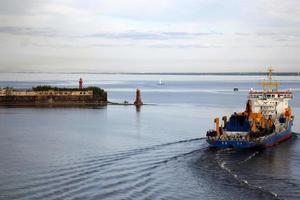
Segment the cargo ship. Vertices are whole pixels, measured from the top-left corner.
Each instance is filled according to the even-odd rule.
[[[289,139],[292,135],[292,129],[294,118],[292,115],[292,109],[287,102],[293,98],[293,94],[291,90],[280,91],[279,88],[280,82],[272,80],[272,68],[269,68],[268,79],[262,81],[262,90],[256,90],[250,89],[245,111],[243,112],[232,114],[227,121],[227,116],[222,117],[223,122],[221,126],[219,118],[214,118],[215,129],[207,131],[206,140],[210,146],[220,148],[233,148],[237,149],[254,148],[264,148],[273,146],[285,140]]]

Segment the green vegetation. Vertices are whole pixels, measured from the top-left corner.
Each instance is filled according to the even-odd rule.
[[[96,96],[101,96],[106,95],[106,92],[102,89],[98,87],[88,87],[84,88],[81,90],[78,88],[64,88],[54,87],[47,85],[39,85],[41,86],[32,87],[33,91],[51,91],[49,90],[56,91],[87,91],[91,90],[93,91],[93,95]]]
[[[79,91],[79,88],[64,88],[54,87],[47,85],[39,85],[41,86],[32,87],[33,91],[47,91],[51,90],[56,91]]]
[[[104,96],[105,95],[106,97],[106,92],[102,89],[98,87],[91,87],[93,86],[85,88],[83,89],[86,90],[92,90],[93,91],[93,95],[96,96]]]

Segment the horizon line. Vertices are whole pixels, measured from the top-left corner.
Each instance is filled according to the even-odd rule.
[[[68,72],[64,71],[58,72],[44,71],[46,72],[40,71],[18,71],[14,72],[4,71],[0,72],[1,73],[12,73],[19,74],[17,73],[32,74],[98,74],[125,75],[266,75],[270,72],[92,72],[82,71]],[[273,72],[273,75],[286,76],[300,76],[300,70],[299,72],[293,71],[295,72],[286,72],[282,71],[284,72]]]

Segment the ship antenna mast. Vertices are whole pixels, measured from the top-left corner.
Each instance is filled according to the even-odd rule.
[[[268,80],[263,80],[261,84],[262,84],[264,92],[265,91],[278,91],[278,87],[280,83],[277,81],[273,81],[272,78],[273,73],[273,69],[271,66],[268,71],[269,71],[268,76]]]
[[[272,74],[273,70],[271,66],[269,69],[269,76],[268,74],[269,78],[270,83],[272,80]]]

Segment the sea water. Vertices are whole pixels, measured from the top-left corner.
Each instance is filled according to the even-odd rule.
[[[107,90],[109,100],[113,102],[134,101],[136,88],[140,88],[144,105],[139,110],[132,106],[110,105],[98,108],[0,108],[0,199],[274,199],[278,198],[293,199],[300,199],[300,141],[297,134],[291,139],[273,148],[259,151],[255,150],[218,150],[209,148],[204,138],[207,130],[214,127],[213,118],[229,115],[235,111],[244,111],[249,88],[260,89],[259,82],[265,77],[261,76],[219,76],[165,75],[92,74],[14,73],[1,73],[0,78],[0,87],[28,88],[42,84],[65,87],[77,87],[79,78],[83,78],[85,86],[98,86]],[[282,81],[281,89],[292,89],[295,98],[290,102],[295,116],[293,132],[300,133],[300,78],[291,76],[277,76],[273,78]],[[239,88],[237,92],[232,88]]]

